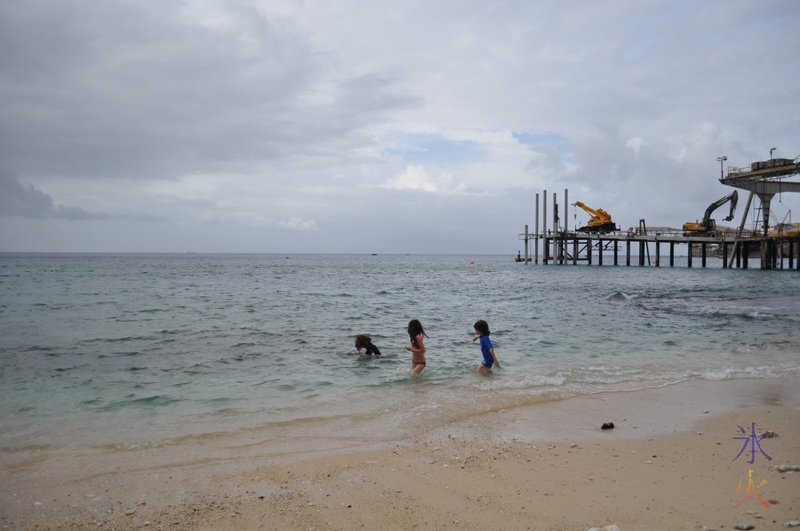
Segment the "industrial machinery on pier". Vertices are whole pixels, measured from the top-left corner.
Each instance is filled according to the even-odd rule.
[[[686,222],[683,226],[684,236],[717,236],[715,220],[710,217],[716,209],[730,201],[730,208],[729,215],[723,220],[728,221],[733,220],[738,198],[738,193],[735,189],[733,192],[719,199],[711,204],[706,210],[702,221],[694,222]]]
[[[578,232],[595,233],[601,233],[614,232],[620,230],[613,222],[610,214],[602,209],[594,209],[579,201],[573,204],[573,205],[581,208],[588,213],[591,217],[587,225],[577,229]]]

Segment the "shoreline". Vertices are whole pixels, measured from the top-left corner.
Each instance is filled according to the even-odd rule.
[[[0,473],[0,527],[28,530],[81,528],[207,530],[231,527],[238,529],[347,529],[362,526],[375,529],[419,528],[442,529],[584,529],[617,523],[622,529],[686,528],[689,521],[711,529],[728,529],[747,518],[758,520],[757,529],[779,529],[787,521],[800,520],[800,473],[778,473],[776,464],[800,465],[800,379],[692,380],[657,388],[590,395],[483,413],[392,442],[334,435],[308,440],[289,428],[280,437],[252,430],[206,437],[187,437],[151,447],[90,449],[70,447],[5,452]],[[757,455],[753,465],[733,459],[741,446],[739,427],[749,428],[754,421],[759,432],[774,431],[777,437],[764,440],[764,450],[774,457],[771,463]],[[776,502],[765,508],[752,495],[737,509],[736,485],[752,469],[756,484],[766,478],[762,493]],[[599,430],[603,422],[614,422],[614,430]]]

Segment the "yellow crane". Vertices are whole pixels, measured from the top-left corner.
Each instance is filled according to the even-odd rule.
[[[599,232],[603,233],[608,232],[619,231],[618,227],[613,223],[611,215],[603,209],[595,209],[590,207],[579,201],[572,205],[582,209],[590,215],[590,219],[586,226],[576,229],[581,232]]]

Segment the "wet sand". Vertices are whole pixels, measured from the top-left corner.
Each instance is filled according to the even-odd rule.
[[[276,436],[257,430],[178,439],[128,447],[42,447],[3,451],[0,472],[0,529],[161,529],[168,530],[271,529],[501,529],[582,530],[616,524],[622,531],[664,529],[733,529],[736,523],[752,522],[756,529],[785,529],[784,523],[800,520],[800,472],[779,472],[778,465],[800,466],[800,382],[796,380],[735,380],[714,382],[692,381],[657,389],[593,395],[480,414],[397,441],[367,441],[334,432],[323,438]],[[775,433],[753,446],[751,436],[754,422],[757,439],[767,431]],[[600,430],[603,422],[614,422],[614,430]]]

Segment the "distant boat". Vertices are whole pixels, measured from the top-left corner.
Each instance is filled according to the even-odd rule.
[[[748,259],[760,258],[761,254],[761,245],[760,241],[754,241],[750,242],[740,242],[740,245],[747,247],[747,251]],[[714,255],[719,258],[723,258],[723,245],[718,245],[715,251]],[[732,254],[732,246],[729,246],[728,252]],[[744,249],[740,250],[743,254]]]
[[[761,246],[760,242],[750,242],[747,246],[747,254],[748,258],[761,258]]]

